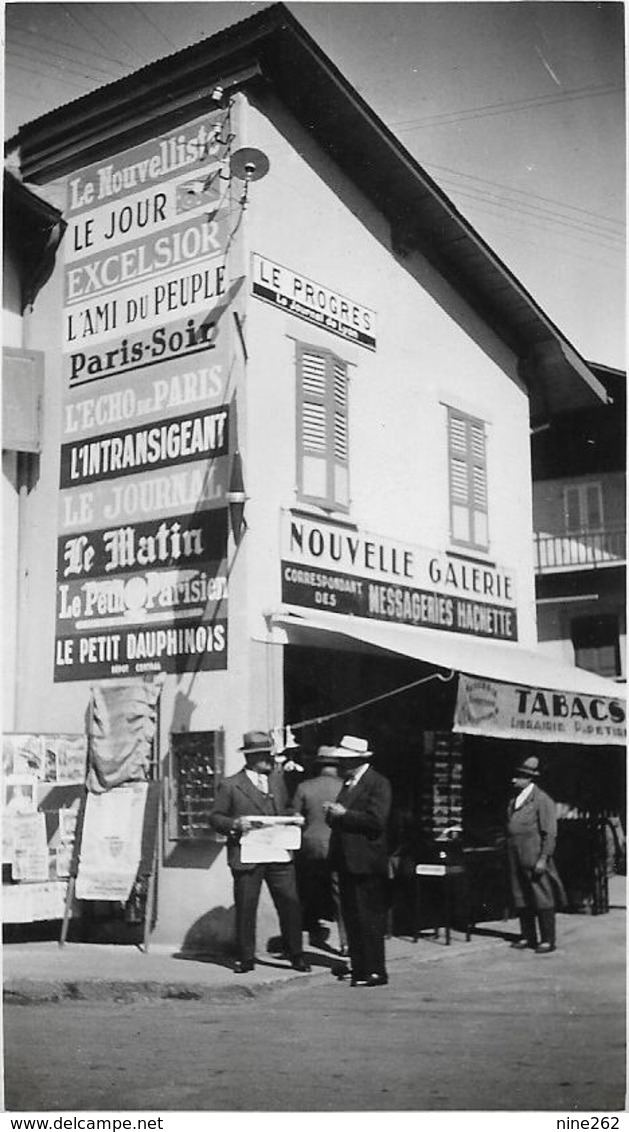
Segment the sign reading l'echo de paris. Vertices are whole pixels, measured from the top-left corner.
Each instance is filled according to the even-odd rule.
[[[443,553],[402,543],[365,532],[285,514],[283,518],[282,547],[282,602],[289,604],[387,622],[510,641],[518,640],[515,583],[512,573],[493,565],[451,557]]]

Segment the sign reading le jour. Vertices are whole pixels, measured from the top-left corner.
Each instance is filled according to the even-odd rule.
[[[262,300],[288,312],[333,334],[372,350],[376,349],[376,315],[374,311],[359,304],[332,290],[257,253],[252,253],[252,294]]]

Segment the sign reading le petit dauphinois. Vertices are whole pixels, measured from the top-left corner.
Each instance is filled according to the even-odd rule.
[[[257,253],[252,253],[252,294],[262,300],[339,337],[375,351],[376,347],[376,315],[374,311],[316,282]]]

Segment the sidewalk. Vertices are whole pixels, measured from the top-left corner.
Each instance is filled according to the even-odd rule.
[[[85,1001],[184,1000],[224,1002],[258,997],[290,983],[330,978],[336,965],[343,962],[334,952],[305,946],[305,952],[312,967],[311,974],[297,974],[283,961],[266,954],[259,944],[256,970],[244,976],[235,976],[227,960],[185,955],[164,946],[152,945],[147,954],[130,945],[68,943],[62,948],[54,941],[5,944],[3,951],[4,1003],[35,1004]],[[517,936],[517,920],[480,924],[468,943],[460,932],[453,932],[450,946],[445,945],[443,929],[438,938],[423,933],[417,943],[408,938],[393,937],[387,940],[387,964],[392,977],[400,967],[407,968],[430,962],[460,962],[505,948],[505,942]],[[601,916],[565,915],[558,916],[558,953],[546,958],[530,956],[538,962],[560,962],[562,945],[600,948],[625,936],[625,877],[613,877],[610,883],[610,913]]]

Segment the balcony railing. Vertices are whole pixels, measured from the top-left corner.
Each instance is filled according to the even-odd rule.
[[[626,562],[626,530],[624,525],[596,532],[581,531],[558,535],[539,532],[534,534],[535,552],[535,565],[536,573],[597,568],[622,564]]]

